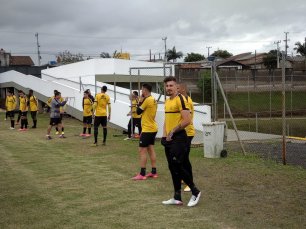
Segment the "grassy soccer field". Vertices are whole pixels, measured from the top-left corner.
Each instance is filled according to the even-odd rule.
[[[10,121],[3,121],[5,113],[0,113],[0,228],[148,228],[306,228],[306,188],[305,184],[306,170],[278,164],[260,159],[250,155],[244,157],[239,153],[229,151],[229,157],[222,159],[211,159],[203,158],[203,148],[191,148],[191,161],[193,165],[195,183],[203,193],[197,206],[190,208],[186,206],[191,196],[191,193],[182,193],[184,206],[164,206],[160,202],[173,196],[173,188],[162,146],[157,141],[156,145],[158,178],[141,181],[130,181],[139,171],[138,143],[134,141],[123,141],[123,137],[112,137],[119,131],[109,130],[108,134],[107,145],[91,148],[94,139],[82,139],[73,135],[82,132],[82,123],[72,119],[64,119],[66,139],[58,139],[46,140],[44,137],[48,122],[48,115],[38,115],[38,129],[25,132],[9,131]],[[99,144],[102,140],[102,129],[99,136]],[[52,137],[56,136],[53,128]],[[148,165],[148,171],[152,168]]]

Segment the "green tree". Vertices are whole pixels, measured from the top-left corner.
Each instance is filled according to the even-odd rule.
[[[168,49],[167,54],[166,52],[167,60],[168,61],[173,60],[173,62],[176,62],[176,59],[179,59],[183,57],[183,53],[181,51],[177,52],[175,46],[171,49]]]
[[[265,67],[269,69],[273,69],[277,68],[277,50],[270,50],[268,54],[264,57],[263,58],[263,63]]]
[[[206,70],[201,76],[198,81],[197,84],[197,86],[200,90],[203,95],[204,92],[205,101],[210,101],[211,99],[211,72],[210,70]]]
[[[101,58],[120,58],[121,57],[121,53],[117,53],[117,50],[115,50],[112,56],[108,53],[106,52],[102,52],[100,55]]]
[[[234,55],[233,54],[228,52],[227,50],[218,50],[216,51],[212,54],[211,55],[215,57],[220,57],[225,59],[230,57]]]
[[[83,58],[83,54],[79,53],[77,54],[73,54],[70,52],[66,50],[64,52],[60,52],[56,55],[57,59],[57,65],[64,65],[73,63],[81,61],[85,60]]]
[[[192,53],[187,53],[187,55],[184,59],[184,62],[193,62],[200,61],[205,59],[204,55],[198,54],[200,53],[196,53],[190,52]]]
[[[296,47],[294,49],[296,52],[303,56],[306,56],[306,40],[304,44],[302,44],[299,42],[297,42],[295,43]]]

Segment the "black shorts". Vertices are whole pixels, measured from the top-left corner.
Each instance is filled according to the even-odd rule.
[[[62,113],[60,113],[60,119],[62,120],[64,116],[64,114]]]
[[[139,143],[139,147],[148,147],[150,145],[154,145],[155,141],[155,139],[157,132],[142,132],[141,135]]]
[[[10,117],[14,117],[15,111],[7,111],[8,113],[9,118]]]
[[[21,116],[22,112],[20,109],[18,114],[20,115],[18,116]]]
[[[56,125],[61,124],[62,120],[61,122],[61,118],[50,118],[50,125]]]
[[[31,116],[33,117],[37,115],[37,111],[31,111]]]
[[[94,126],[97,127],[99,127],[100,123],[103,127],[107,126],[107,116],[95,116],[94,122]]]
[[[92,122],[92,116],[83,116],[83,123],[91,124]]]
[[[133,118],[133,125],[137,127],[139,127],[140,126],[141,128],[141,118]]]
[[[29,111],[24,111],[26,112],[21,112],[21,116],[24,117],[26,117],[28,112]]]
[[[164,137],[162,138],[161,143],[165,148],[165,152],[167,157],[167,160],[169,160],[175,163],[179,163],[183,162],[184,157],[187,152],[188,144],[187,135],[185,130],[181,130],[180,132],[176,133],[172,136],[172,141],[166,141],[166,138]]]

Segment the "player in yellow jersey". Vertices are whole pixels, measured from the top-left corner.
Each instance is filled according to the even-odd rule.
[[[26,131],[27,129],[27,121],[28,105],[28,101],[26,96],[24,92],[20,92],[20,98],[19,96],[20,102],[21,119],[21,126],[19,130],[20,131]]]
[[[20,108],[21,104],[20,103],[21,97],[21,93],[23,93],[23,91],[22,90],[18,90],[19,102],[19,108],[17,122],[16,120],[15,125],[18,125],[21,118],[21,112],[22,112]]]
[[[133,91],[132,98],[132,111],[127,114],[127,116],[132,116],[128,124],[128,137],[125,139],[123,140],[129,140],[131,139],[132,129],[131,121],[133,121],[133,132],[135,135],[135,129],[136,125],[138,127],[139,135],[135,136],[136,138],[140,138],[140,135],[142,131],[141,124],[141,115],[139,115],[136,113],[137,109],[137,106],[139,102],[138,96],[138,92],[137,91]]]
[[[64,127],[63,120],[64,112],[66,108],[66,105],[62,106],[64,107],[60,107],[60,115],[61,123],[62,131],[62,135],[64,135]],[[53,96],[47,101],[47,104],[50,108],[51,106],[51,102],[54,98],[55,97]],[[54,134],[58,135],[59,133],[58,125],[55,125],[56,129],[56,133]],[[60,97],[59,102],[63,103],[62,102],[64,101],[63,97]],[[55,93],[59,91],[55,90],[54,90],[54,96],[55,94]]]
[[[157,102],[151,95],[152,85],[148,84],[142,84],[142,94],[139,101],[139,104],[136,111],[138,115],[142,114],[142,132],[140,137],[139,146],[140,163],[141,167],[140,174],[139,174],[131,180],[144,180],[149,177],[154,178],[158,177],[156,170],[156,155],[154,149],[155,139],[158,129],[155,119],[157,108]],[[147,152],[148,152],[150,159],[152,170],[149,174],[146,175]]]
[[[14,118],[15,110],[17,102],[17,100],[15,96],[14,96],[12,91],[8,91],[7,94],[6,105],[9,118],[10,116],[11,123],[11,127],[8,129],[13,130],[14,130]]]
[[[185,97],[189,107],[191,118],[191,122],[185,129],[187,133],[187,149],[183,162],[183,166],[188,173],[193,177],[192,170],[192,166],[190,162],[189,157],[190,149],[192,140],[195,134],[195,130],[193,124],[194,110],[193,103],[192,99],[188,96],[186,92],[187,88],[187,84],[183,82],[179,82],[177,83],[177,87],[178,93],[179,93]],[[188,186],[183,190],[186,192],[192,191],[191,190]]]
[[[93,102],[89,96],[89,92],[87,91],[84,92],[83,105],[83,133],[78,136],[85,136],[87,137],[91,136],[91,132],[92,114],[92,108]],[[86,136],[86,130],[88,127],[88,133]]]
[[[181,180],[183,180],[190,188],[192,192],[192,196],[187,206],[191,207],[197,204],[202,193],[195,187],[192,176],[187,172],[183,166],[183,162],[185,157],[187,145],[187,134],[185,129],[191,122],[191,117],[189,107],[185,97],[178,93],[177,89],[176,78],[172,76],[168,76],[164,80],[167,93],[170,97],[165,102],[165,120],[163,130],[163,135],[161,143],[164,146],[170,172],[172,176],[172,180],[174,187],[174,197],[166,201],[161,202],[166,205],[182,205],[181,192]]]
[[[109,121],[111,117],[111,109],[110,98],[106,93],[107,89],[106,85],[101,88],[101,93],[97,94],[95,97],[95,99],[93,107],[93,112],[96,112],[94,116],[94,113],[92,116],[94,119],[94,131],[95,143],[91,146],[98,146],[97,142],[98,132],[98,128],[100,124],[102,125],[103,129],[103,143],[101,144],[105,145],[106,143],[107,129],[107,121]],[[108,118],[107,115],[107,106],[108,108]]]
[[[33,123],[34,125],[30,128],[34,129],[36,128],[37,122],[37,114],[38,108],[37,110],[38,101],[36,97],[34,96],[33,91],[34,90],[29,90],[29,101],[31,113],[31,117],[33,121]]]

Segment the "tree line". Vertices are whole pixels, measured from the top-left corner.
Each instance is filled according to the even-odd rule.
[[[78,62],[84,60],[82,53],[73,54],[67,50],[63,52],[59,52],[56,56],[58,65],[63,65]],[[273,69],[277,67],[277,50],[270,50],[264,58],[263,57],[263,62],[266,67],[270,69]],[[175,45],[173,48],[166,51],[166,57],[167,61],[175,62],[179,59],[183,58],[184,55],[183,52],[176,50]],[[199,53],[194,53],[192,52],[185,55],[184,62],[195,62],[205,60],[205,56]],[[234,55],[226,50],[217,50],[210,55],[217,58],[221,58],[226,59]],[[302,56],[306,56],[306,40],[305,43],[297,42],[295,44],[296,47],[294,49],[296,53]],[[121,53],[116,50],[111,54],[107,52],[103,52],[100,54],[100,58],[121,58]]]

